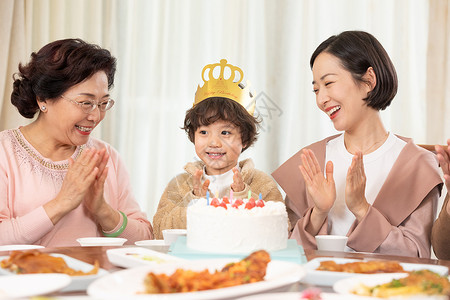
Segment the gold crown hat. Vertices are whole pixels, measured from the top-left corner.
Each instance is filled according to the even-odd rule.
[[[243,72],[239,67],[228,64],[226,59],[221,59],[219,63],[209,64],[204,67],[202,71],[202,79],[204,83],[202,87],[198,86],[195,96],[195,100],[193,106],[210,97],[224,97],[235,101],[242,105],[252,116],[254,114],[255,106],[255,100],[253,99],[253,95],[250,91],[250,84],[248,80],[245,88],[241,83],[243,79]],[[215,68],[220,67],[220,72],[218,78],[215,78],[213,73]],[[231,74],[229,78],[224,78],[225,70],[227,69],[231,70]],[[238,72],[240,76],[239,81],[234,81],[236,76],[236,72]],[[205,74],[208,73],[208,80],[205,79]]]

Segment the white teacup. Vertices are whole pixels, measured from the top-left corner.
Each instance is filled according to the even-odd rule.
[[[347,236],[333,235],[316,235],[315,237],[317,245],[318,250],[333,251],[345,251],[346,246],[348,238]]]
[[[174,242],[176,241],[179,236],[186,236],[187,232],[187,230],[185,229],[164,229],[166,230],[162,230],[164,241],[166,245],[170,245]]]

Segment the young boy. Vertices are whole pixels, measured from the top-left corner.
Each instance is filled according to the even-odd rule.
[[[186,228],[186,208],[193,199],[204,198],[208,190],[213,198],[217,193],[219,197],[229,196],[233,190],[233,198],[247,198],[249,190],[256,200],[260,192],[263,200],[272,201],[284,201],[276,184],[270,175],[256,169],[251,159],[247,159],[238,163],[239,155],[255,143],[258,134],[257,130],[258,120],[253,116],[255,105],[253,97],[249,90],[241,84],[243,73],[240,68],[228,64],[223,58],[219,63],[205,66],[202,71],[203,87],[198,86],[193,107],[186,112],[183,128],[186,132],[190,141],[194,143],[196,153],[201,161],[191,162],[184,167],[185,172],[178,175],[169,182],[160,200],[157,211],[153,219],[154,234],[156,239],[163,239],[162,230],[174,228]],[[219,78],[215,78],[213,72],[216,67],[220,70]],[[226,69],[232,72],[230,78],[223,78]],[[237,71],[240,75],[239,81],[233,82]],[[208,81],[204,76],[209,69]]]

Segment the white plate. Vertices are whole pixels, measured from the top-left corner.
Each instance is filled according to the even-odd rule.
[[[333,290],[338,293],[347,297],[351,295],[354,296],[354,299],[380,299],[382,298],[375,297],[361,296],[355,295],[350,292],[353,289],[358,285],[363,284],[369,286],[373,286],[390,282],[394,279],[398,279],[409,275],[405,273],[387,273],[385,274],[377,274],[363,275],[355,277],[348,278],[337,281],[333,286]],[[401,297],[401,299],[418,299],[447,299],[447,296],[438,296],[413,295]],[[390,297],[393,299],[399,299],[399,297]]]
[[[303,296],[303,292],[285,292],[283,293],[266,293],[249,296],[235,299],[238,300],[281,300],[279,299],[286,300],[300,300],[306,298],[300,298]],[[321,293],[320,296],[322,300],[359,300],[362,298],[354,295],[343,295],[335,293]]]
[[[144,291],[144,286],[143,282],[146,275],[150,272],[171,274],[178,268],[200,271],[207,268],[211,271],[220,269],[228,263],[239,260],[230,258],[232,259],[218,259],[177,262],[148,266],[138,267],[112,273],[93,282],[88,288],[87,292],[90,297],[101,299],[176,299],[182,300],[193,299],[199,300],[204,299],[215,299],[234,298],[241,296],[287,287],[299,281],[305,274],[303,267],[299,264],[281,261],[271,261],[268,265],[264,281],[232,287],[197,292],[165,294],[137,294]]]
[[[170,246],[166,244],[165,244],[164,240],[140,240],[142,241],[137,241],[136,240],[135,245],[140,246]]]
[[[304,266],[306,270],[306,276],[300,281],[306,284],[321,286],[331,286],[339,280],[351,277],[359,276],[363,276],[367,274],[358,274],[354,273],[340,272],[326,271],[316,270],[319,266],[321,261],[325,261],[330,260],[334,261],[339,264],[342,264],[352,262],[363,261],[363,260],[343,258],[319,257],[320,258],[315,258],[309,261]],[[418,270],[423,269],[427,269],[443,276],[448,275],[448,268],[444,266],[436,265],[423,264],[405,263],[399,263],[404,269],[406,271]]]
[[[66,292],[69,291],[76,291],[85,290],[90,283],[96,279],[104,275],[108,274],[110,273],[100,267],[98,273],[93,275],[79,276],[70,276],[72,279],[71,283],[65,288],[62,290]],[[84,262],[62,254],[53,253],[55,254],[49,254],[56,257],[62,257],[65,261],[68,266],[69,267],[75,270],[79,270],[85,272],[92,271],[93,265]],[[23,276],[24,274],[18,275],[8,270],[9,269],[0,268],[0,274],[7,275]],[[0,261],[9,258],[9,256],[0,257]]]
[[[82,246],[121,246],[128,240],[124,238],[106,237],[87,237],[83,238],[79,238],[75,240]]]
[[[162,263],[177,261],[185,261],[185,260],[174,256],[151,250],[146,248],[138,247],[134,247],[128,248],[109,249],[106,251],[109,261],[114,265],[126,268],[130,268],[145,265],[156,265]]]
[[[65,274],[26,274],[22,275],[18,275],[0,276],[0,300],[37,296],[57,291],[69,285],[71,281],[71,277]]]
[[[35,249],[44,248],[44,246],[38,245],[29,245],[23,244],[21,245],[4,245],[0,246],[0,252],[3,251],[9,251],[20,250],[24,250]]]

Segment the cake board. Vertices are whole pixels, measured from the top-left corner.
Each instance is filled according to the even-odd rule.
[[[194,249],[188,248],[186,244],[186,236],[180,236],[170,247],[169,254],[180,258],[192,260],[195,259],[203,259],[226,258],[237,258],[241,259],[249,255],[251,253],[214,253],[201,251]],[[297,263],[300,264],[305,264],[307,260],[303,250],[302,246],[298,245],[295,239],[288,239],[287,244],[287,248],[275,251],[269,251],[272,260],[278,260]]]

